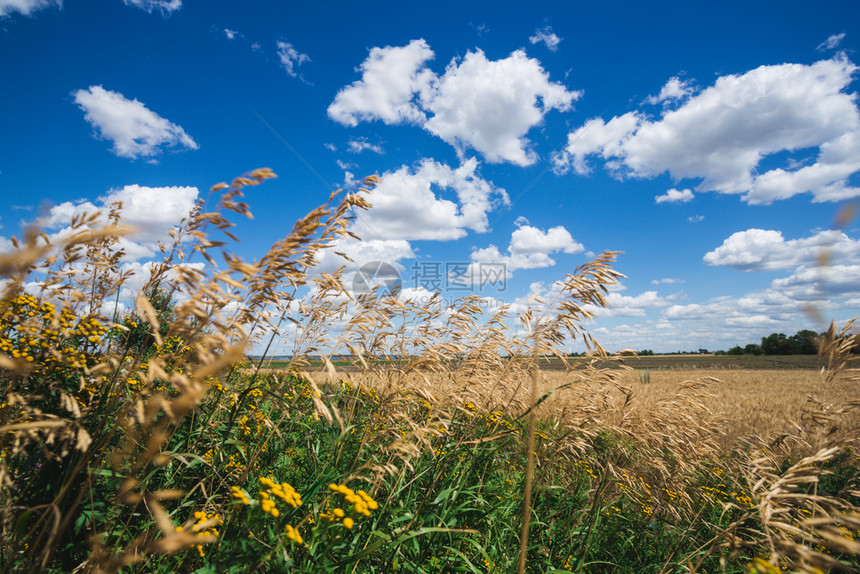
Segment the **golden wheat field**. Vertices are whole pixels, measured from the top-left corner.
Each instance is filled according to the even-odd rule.
[[[576,372],[544,371],[540,373],[539,395],[550,394],[537,410],[542,418],[553,423],[564,424],[567,418],[585,410],[591,413],[595,421],[611,425],[627,422],[640,424],[653,418],[669,405],[676,405],[683,411],[685,397],[700,416],[696,424],[713,425],[709,428],[719,439],[727,454],[741,442],[755,437],[758,442],[772,442],[782,435],[808,430],[812,412],[837,412],[857,396],[857,382],[850,375],[829,380],[821,371],[809,369],[782,370],[655,370],[646,374],[632,369],[603,370],[596,378],[594,373],[580,374]],[[397,388],[422,389],[435,393],[443,389],[459,393],[473,385],[453,374],[437,374],[430,376],[366,375],[342,372],[336,378],[383,389]],[[517,384],[512,380],[507,386],[485,385],[481,387],[485,392],[472,394],[472,400],[490,410],[526,401],[528,383]],[[837,436],[852,438],[860,426],[860,413],[845,414]],[[329,379],[329,375],[318,373],[313,377],[321,383]],[[686,392],[695,385],[696,393]]]
[[[740,434],[773,434],[785,430],[785,425],[797,421],[799,415],[816,400],[823,404],[842,405],[856,396],[856,383],[845,378],[828,382],[816,369],[788,370],[677,370],[651,371],[649,384],[641,382],[639,370],[612,370],[615,384],[600,386],[600,391],[607,391],[613,402],[624,398],[620,386],[632,390],[631,408],[646,415],[657,402],[672,398],[686,382],[706,380],[709,396],[704,402],[715,415],[722,417]],[[595,386],[586,381],[578,381],[577,374],[555,371],[542,371],[539,392],[543,394],[573,381],[580,382],[562,390],[545,401],[544,411],[554,414],[594,398]],[[452,384],[453,378],[446,375],[435,375],[423,384],[435,388]],[[378,377],[367,377],[360,374],[343,372],[338,374],[339,379],[361,382],[367,378],[371,384],[378,384]],[[321,382],[328,379],[327,374],[318,373],[313,377]]]

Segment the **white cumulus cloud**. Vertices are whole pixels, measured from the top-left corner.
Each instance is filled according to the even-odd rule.
[[[543,43],[551,51],[557,51],[559,43],[563,40],[553,32],[551,26],[547,26],[541,29],[536,30],[534,35],[529,38],[531,44]]]
[[[369,142],[367,138],[361,137],[348,141],[348,150],[352,153],[361,153],[364,151],[371,151],[378,154],[384,154],[384,151],[380,145]]]
[[[795,300],[807,302],[832,302],[837,299],[860,296],[860,265],[832,265],[823,267],[813,266],[801,266],[794,270],[791,276],[773,281],[771,287],[785,296]]]
[[[461,153],[470,148],[480,152],[489,162],[498,163],[505,161],[522,166],[533,164],[538,156],[530,149],[530,141],[525,137],[528,131],[542,122],[544,115],[554,108],[563,111],[569,110],[573,101],[581,97],[581,92],[570,92],[562,85],[551,81],[537,60],[529,58],[519,49],[507,58],[495,61],[489,61],[481,50],[468,52],[461,62],[452,61],[441,78],[422,94],[422,104],[433,114],[426,124],[426,129],[453,146]]]
[[[595,118],[587,121],[584,125],[568,135],[568,142],[566,147],[562,152],[555,155],[553,159],[556,171],[560,173],[566,171],[571,165],[577,173],[582,175],[590,173],[591,169],[585,160],[586,156],[599,152],[603,158],[608,160],[623,153],[623,146],[633,135],[640,124],[641,118],[634,112],[629,112],[621,116],[615,117],[608,122],[600,118]],[[618,165],[616,160],[612,165]]]
[[[347,236],[337,240],[331,248],[320,251],[316,256],[317,265],[313,268],[313,272],[331,272],[342,266],[346,267],[344,272],[352,272],[367,263],[378,261],[397,266],[401,259],[409,259],[415,256],[412,248],[408,241],[401,239],[379,239],[363,238],[359,240]],[[347,256],[351,262],[340,255],[341,253]]]
[[[298,52],[290,42],[277,41],[277,52],[282,66],[291,77],[298,77],[298,72],[297,68],[305,62],[311,62],[310,57],[306,54]]]
[[[177,226],[184,217],[188,216],[194,206],[199,194],[197,187],[170,186],[166,187],[150,187],[133,184],[109,192],[95,201],[65,202],[52,207],[38,222],[39,226],[52,232],[51,238],[62,238],[71,234],[72,230],[68,227],[72,219],[85,213],[92,214],[97,212],[101,214],[100,223],[105,224],[112,203],[122,202],[121,218],[123,223],[134,228],[134,232],[121,238],[119,246],[126,250],[125,260],[133,260],[154,255],[158,241],[169,242],[169,231]]]
[[[549,255],[560,252],[572,254],[584,251],[583,245],[573,239],[570,233],[562,226],[557,226],[544,231],[530,225],[522,224],[513,232],[506,254],[501,253],[497,246],[491,244],[485,248],[474,250],[469,257],[473,262],[465,273],[473,278],[482,277],[486,279],[492,279],[486,274],[481,272],[481,265],[503,265],[509,277],[513,271],[521,269],[532,269],[549,267],[555,264],[555,260]]]
[[[425,41],[414,40],[404,47],[374,47],[369,56],[361,65],[362,79],[340,90],[328,110],[328,116],[340,123],[353,127],[362,121],[380,120],[388,124],[409,123],[423,123],[425,116],[413,101],[419,91],[426,87],[432,75],[424,66],[425,61],[433,58],[434,54]]]
[[[655,105],[661,103],[665,104],[670,102],[682,100],[693,93],[693,88],[686,82],[677,77],[672,77],[662,88],[659,94],[655,96],[650,96],[645,100],[650,104]]]
[[[819,51],[825,51],[832,50],[839,46],[846,36],[846,32],[843,32],[838,34],[834,34],[828,37],[825,41],[818,45],[816,49]]]
[[[823,253],[831,260],[856,261],[860,260],[860,241],[848,237],[844,232],[836,230],[821,231],[809,237],[799,239],[785,240],[780,231],[753,228],[733,234],[725,240],[722,245],[704,256],[704,262],[712,266],[727,266],[746,271],[768,271],[793,268],[805,264],[814,264]]]
[[[509,162],[519,165],[529,165],[538,160],[526,135],[529,130],[541,123],[546,113],[554,109],[564,111],[570,109],[572,102],[581,96],[581,92],[569,91],[561,84],[550,81],[548,75],[537,60],[529,58],[521,49],[501,60],[489,61],[482,51],[468,52],[461,60],[455,59],[450,62],[442,76],[438,76],[424,64],[435,55],[424,40],[414,40],[404,47],[373,48],[369,56],[361,65],[362,79],[342,89],[328,109],[329,117],[352,128],[362,121],[380,120],[388,124],[410,123],[420,126],[453,146],[462,157],[466,150],[475,149],[490,163]]]
[[[489,227],[487,212],[510,202],[506,192],[480,177],[477,172],[478,162],[473,158],[466,161],[456,169],[429,159],[424,160],[414,168],[404,166],[393,172],[383,173],[380,184],[367,195],[367,199],[373,206],[370,210],[360,213],[352,230],[364,239],[449,240],[465,237],[467,230],[484,233]]]
[[[85,113],[85,119],[97,130],[100,137],[113,143],[113,152],[118,156],[131,159],[144,158],[153,158],[161,153],[162,148],[177,146],[192,149],[198,149],[198,144],[179,126],[159,116],[137,100],[128,100],[120,93],[106,90],[101,86],[92,86],[86,90],[79,90],[73,94],[78,105]]]
[[[660,196],[656,196],[655,200],[657,204],[667,202],[678,203],[676,202],[685,203],[690,201],[694,198],[694,194],[688,189],[678,190],[673,188],[668,190],[666,194]]]
[[[13,13],[17,12],[22,14],[28,16],[32,13],[50,6],[55,6],[62,7],[62,0],[0,0],[0,17],[8,16]]]
[[[656,291],[647,291],[635,296],[622,295],[616,292],[609,293],[606,297],[609,307],[605,310],[593,310],[603,317],[622,317],[645,316],[648,309],[667,307],[670,303],[664,298],[658,295]]]
[[[651,178],[666,172],[677,180],[690,178],[702,180],[696,190],[745,195],[743,200],[755,204],[766,204],[802,193],[812,193],[814,201],[834,201],[860,195],[860,188],[849,186],[848,177],[860,170],[860,112],[856,104],[856,94],[846,92],[858,68],[843,55],[809,65],[789,64],[762,66],[743,74],[720,77],[714,85],[689,98],[677,109],[665,110],[656,121],[635,111],[605,122],[600,118],[590,120],[582,127],[569,134],[567,147],[556,157],[557,169],[562,170],[572,166],[578,173],[588,173],[585,157],[598,154],[606,160],[609,168],[634,177]],[[796,169],[791,161],[768,171],[758,170],[762,160],[776,153],[800,152],[817,153],[814,163]]]
[[[168,15],[182,7],[182,0],[123,0],[125,5],[137,7],[151,13],[156,10],[161,11],[163,15]]]

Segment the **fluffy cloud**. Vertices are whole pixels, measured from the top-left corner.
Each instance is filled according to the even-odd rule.
[[[819,331],[827,325],[811,325],[806,312],[816,308],[840,309],[847,308],[855,309],[860,297],[860,264],[820,266],[800,265],[787,277],[773,280],[767,288],[738,297],[720,297],[703,304],[672,305],[662,312],[665,320],[690,321],[717,331],[723,327],[731,327],[727,334],[736,337],[738,328],[748,329],[758,338],[767,331],[779,330],[790,332],[808,326]],[[730,344],[740,343],[735,338]]]
[[[704,256],[704,262],[712,266],[727,266],[746,271],[768,271],[793,268],[799,265],[813,263],[825,254],[832,259],[858,260],[860,256],[860,240],[852,239],[839,230],[826,230],[806,238],[789,240],[785,240],[781,232],[774,230],[754,229],[733,233],[722,245]]]
[[[14,249],[14,245],[10,239],[4,236],[0,236],[0,254],[8,253]],[[0,283],[0,290],[4,286]]]
[[[674,189],[669,189],[665,195],[655,197],[656,203],[672,202],[673,203],[677,202],[684,203],[691,201],[695,195],[688,189],[679,190],[672,188]]]
[[[333,247],[319,252],[316,257],[317,265],[312,271],[329,273],[340,267],[345,267],[345,277],[367,263],[378,261],[388,263],[398,267],[400,260],[414,257],[415,255],[408,241],[400,239],[391,240],[369,239],[357,240],[349,236],[338,240]],[[346,260],[341,254],[345,255],[353,261]]]
[[[669,284],[684,283],[684,280],[677,278],[664,278],[660,279],[651,280],[651,284],[656,285],[665,284]]]
[[[477,150],[491,163],[509,162],[519,165],[531,165],[537,158],[526,135],[528,131],[542,122],[545,114],[554,109],[566,111],[582,93],[568,91],[563,85],[552,82],[537,60],[528,58],[522,50],[515,51],[507,58],[490,62],[482,51],[468,52],[462,60],[452,59],[441,78],[424,65],[435,55],[424,40],[415,40],[405,47],[374,48],[361,67],[362,79],[341,90],[328,109],[329,116],[342,124],[355,127],[360,121],[381,120],[388,124],[410,123],[418,125],[455,147],[461,156],[469,149]]]
[[[53,5],[60,7],[62,6],[62,0],[0,0],[0,17],[7,16],[15,12],[17,12],[27,16],[34,12]]]
[[[562,226],[553,227],[544,232],[537,228],[527,225],[522,225],[512,233],[507,253],[503,255],[495,245],[473,251],[469,258],[474,262],[472,272],[476,271],[475,266],[482,264],[504,264],[506,270],[509,274],[517,269],[529,269],[549,267],[556,263],[549,254],[560,252],[572,254],[584,251],[584,247],[573,239],[569,232]]]
[[[144,158],[153,158],[161,153],[161,148],[177,146],[192,149],[198,149],[198,144],[179,126],[174,124],[148,109],[145,105],[137,100],[129,100],[119,93],[106,90],[101,86],[92,86],[86,90],[79,90],[73,94],[78,105],[85,113],[85,118],[98,132],[101,138],[109,140],[113,143],[113,152],[118,156],[131,159]]]
[[[120,189],[114,190],[92,202],[65,202],[52,207],[44,217],[39,220],[39,226],[47,230],[56,230],[51,234],[51,238],[62,238],[71,234],[70,224],[73,218],[78,217],[85,213],[93,214],[97,212],[101,213],[101,222],[105,224],[107,213],[114,202],[122,202],[121,215],[124,223],[134,228],[134,232],[120,240],[120,247],[126,250],[125,260],[133,260],[154,255],[158,241],[167,242],[169,231],[179,224],[181,220],[189,214],[195,203],[199,194],[197,187],[148,187],[136,185],[129,185]]]
[[[650,104],[655,105],[661,103],[666,104],[684,99],[693,93],[692,87],[686,82],[677,77],[672,77],[662,88],[660,92],[657,96],[650,96],[645,100]]]
[[[785,323],[791,323],[799,312],[798,302],[788,297],[764,289],[764,292],[754,293],[739,298],[723,297],[704,304],[671,305],[663,313],[664,319],[723,324],[730,321],[736,326],[741,325],[747,317],[767,317],[774,321]]]
[[[760,315],[753,315],[737,317],[730,317],[725,320],[725,324],[729,326],[738,327],[758,329],[770,329],[779,328],[783,323],[783,322],[765,315],[758,314]]]
[[[545,28],[536,30],[534,35],[529,38],[531,44],[544,43],[550,51],[557,51],[559,43],[563,40],[553,32],[551,26],[546,26]]]
[[[603,319],[614,317],[644,317],[649,309],[657,309],[666,307],[670,305],[670,301],[658,295],[656,291],[647,291],[635,296],[623,295],[615,290],[606,295],[607,307],[601,308],[588,303],[583,305],[584,309],[593,313]],[[548,302],[562,300],[564,296],[561,292],[562,282],[554,282],[547,287],[541,282],[531,284],[529,294],[515,300],[511,307],[512,313],[515,315],[525,310],[530,306],[539,314],[543,312]],[[544,304],[537,303],[537,299],[542,300]]]
[[[361,153],[364,151],[371,151],[378,154],[384,154],[383,149],[379,145],[371,143],[366,138],[362,137],[348,141],[348,150],[352,153]]]
[[[599,311],[595,309],[602,317],[639,316],[645,316],[648,309],[667,307],[670,303],[664,298],[659,296],[656,291],[647,291],[635,296],[631,296],[623,295],[617,292],[612,292],[607,295],[606,299],[609,305],[608,309]]]
[[[425,41],[415,40],[403,47],[372,48],[369,56],[361,65],[362,79],[340,90],[328,110],[328,116],[342,124],[353,127],[362,121],[381,120],[387,124],[410,123],[422,124],[426,118],[413,101],[417,93],[426,87],[433,74],[423,66],[426,61],[433,58],[434,54]]]
[[[839,46],[847,34],[843,32],[844,33],[834,34],[828,37],[825,41],[818,45],[816,49],[819,51],[825,51],[832,50]]]
[[[452,61],[441,78],[422,94],[422,102],[433,115],[426,123],[426,129],[453,146],[461,153],[470,147],[479,152],[490,162],[497,163],[505,161],[524,166],[535,162],[538,156],[529,149],[530,141],[524,137],[528,131],[542,122],[544,115],[553,109],[568,110],[581,93],[567,91],[563,85],[552,82],[537,60],[528,58],[520,49],[503,60],[491,61],[479,50],[475,52],[468,52],[461,62]]]
[[[612,118],[608,123],[600,118],[595,118],[588,121],[580,128],[568,135],[568,143],[565,149],[553,158],[555,166],[557,172],[564,172],[572,165],[576,172],[582,175],[587,174],[592,170],[584,159],[589,155],[596,153],[600,153],[604,159],[609,160],[614,156],[619,156],[623,154],[623,146],[632,136],[640,123],[640,117],[634,112],[629,112],[624,115]],[[621,164],[616,160],[612,160],[606,165],[614,169]]]
[[[467,228],[480,233],[487,231],[488,223],[487,213],[499,206],[508,204],[509,200],[505,191],[480,178],[477,172],[478,164],[474,157],[455,169],[431,160],[423,160],[415,169],[405,166],[396,171],[383,174],[380,184],[367,195],[367,199],[373,206],[369,211],[360,213],[352,230],[364,239],[449,240],[461,238],[467,234]],[[453,191],[457,199],[448,199],[436,195],[440,193]]]
[[[664,111],[659,119],[653,121],[639,112],[630,112],[606,122],[599,118],[593,119],[568,136],[568,145],[555,159],[559,171],[571,166],[579,173],[587,173],[586,155],[601,154],[611,170],[638,177],[649,178],[668,172],[674,179],[694,178],[702,180],[696,190],[741,194],[748,203],[765,204],[806,192],[812,193],[815,201],[834,201],[860,195],[860,188],[847,185],[848,178],[860,169],[860,117],[855,94],[845,92],[858,68],[843,55],[809,65],[789,64],[760,67],[743,74],[723,76],[712,86],[691,97],[676,109]],[[814,164],[795,169],[792,163],[759,174],[758,168],[764,158],[779,152],[818,151]]]
[[[311,61],[308,55],[297,51],[292,44],[285,42],[277,41],[277,52],[282,66],[290,76],[297,77],[298,73],[297,68],[304,63]]]
[[[545,232],[529,225],[522,225],[511,234],[510,251],[514,253],[530,254],[535,253],[547,253],[557,251],[563,251],[567,253],[574,253],[584,251],[583,246],[573,240],[569,232],[562,226],[554,227]]]
[[[788,278],[773,280],[772,288],[785,296],[798,301],[824,303],[836,299],[860,296],[860,265],[833,265],[829,266],[800,266]]]
[[[182,7],[182,0],[123,0],[125,5],[137,7],[151,13],[156,10],[161,11],[163,15],[168,15]]]

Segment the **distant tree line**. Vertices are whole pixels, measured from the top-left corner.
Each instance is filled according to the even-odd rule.
[[[826,334],[808,330],[801,330],[791,336],[781,333],[773,333],[762,338],[760,344],[751,343],[742,347],[738,345],[731,348],[727,351],[719,350],[713,352],[714,355],[817,355],[819,347],[819,340]],[[681,355],[710,354],[706,348],[700,348],[695,351],[664,352],[659,354],[670,355]],[[853,341],[852,350],[853,354],[860,354],[860,334],[848,335]],[[656,354],[650,349],[643,349],[636,352],[638,356],[651,356]],[[570,352],[567,356],[574,357],[584,356],[585,353]]]
[[[774,333],[762,338],[761,344],[749,344],[744,347],[736,346],[728,350],[725,354],[734,355],[750,354],[755,355],[815,355],[818,351],[818,341],[821,335],[811,330],[802,330],[791,336],[781,333]]]

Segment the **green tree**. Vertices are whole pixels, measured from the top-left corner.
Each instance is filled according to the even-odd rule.
[[[819,336],[816,332],[809,330],[801,330],[792,336],[796,349],[796,354],[809,355],[817,354],[818,350],[818,344]]]
[[[789,337],[783,333],[772,333],[772,334],[762,338],[761,347],[764,354],[769,355],[791,355],[796,354],[796,343],[794,339]]]
[[[744,353],[746,354],[759,355],[763,354],[762,347],[756,344],[749,344],[744,347]]]

